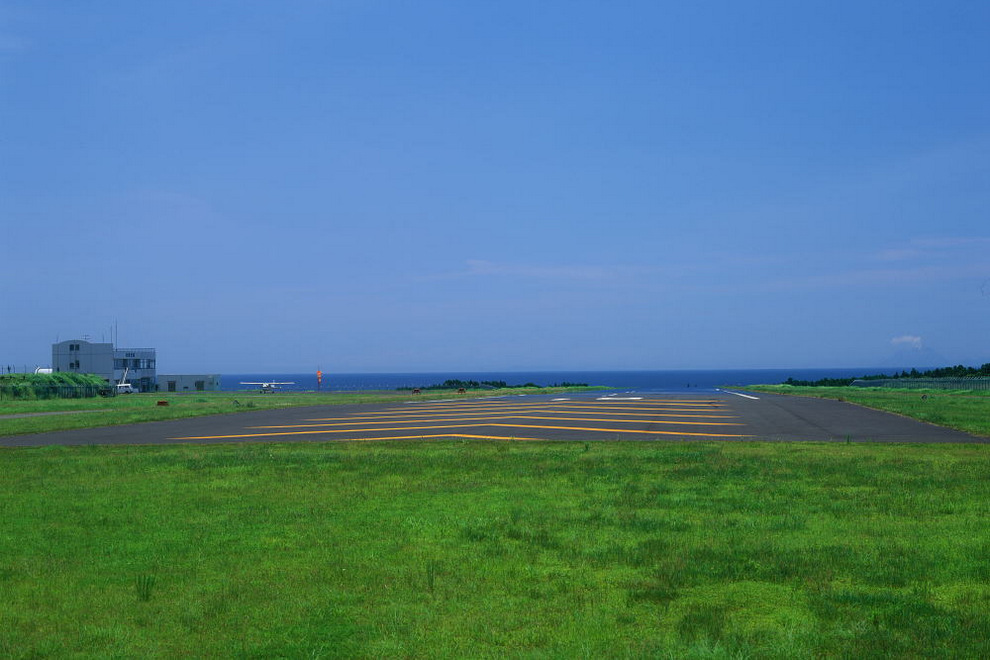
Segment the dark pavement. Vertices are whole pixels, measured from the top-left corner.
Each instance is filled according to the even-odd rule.
[[[181,420],[0,438],[0,446],[186,444],[214,443],[408,439],[459,437],[516,440],[713,440],[911,442],[989,442],[983,438],[838,401],[764,394],[737,394],[718,390],[714,392],[544,395],[438,401],[415,399],[402,403],[310,407],[260,411]]]
[[[836,441],[881,442],[990,442],[990,438],[982,438],[948,428],[933,425],[895,414],[870,409],[850,403],[833,400],[759,393],[747,395],[759,397],[752,400],[737,396],[738,401],[733,407],[743,421],[761,440],[776,441]]]

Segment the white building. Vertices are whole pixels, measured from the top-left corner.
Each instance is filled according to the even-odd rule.
[[[75,339],[52,344],[52,368],[57,372],[68,372],[97,374],[113,386],[122,382],[125,372],[129,383],[142,392],[154,391],[156,386],[156,348],[115,348],[112,343],[94,343],[83,340]]]

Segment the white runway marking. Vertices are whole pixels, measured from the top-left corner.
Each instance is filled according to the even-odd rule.
[[[753,400],[759,400],[759,397],[749,395],[731,391],[727,390],[716,390],[737,396]]]

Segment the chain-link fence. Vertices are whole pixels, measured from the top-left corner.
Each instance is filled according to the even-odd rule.
[[[881,387],[915,389],[973,390],[990,390],[990,378],[984,377],[963,377],[961,378],[901,378],[879,379],[859,379],[852,382],[852,386],[865,387]]]

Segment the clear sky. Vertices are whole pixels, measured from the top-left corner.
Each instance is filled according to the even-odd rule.
[[[159,372],[425,371],[856,367],[892,361],[978,365],[990,359],[990,2],[976,1],[430,1],[370,0],[249,2],[0,0],[0,365],[47,365],[52,342],[88,335],[100,342],[116,323],[121,346],[157,347]]]

